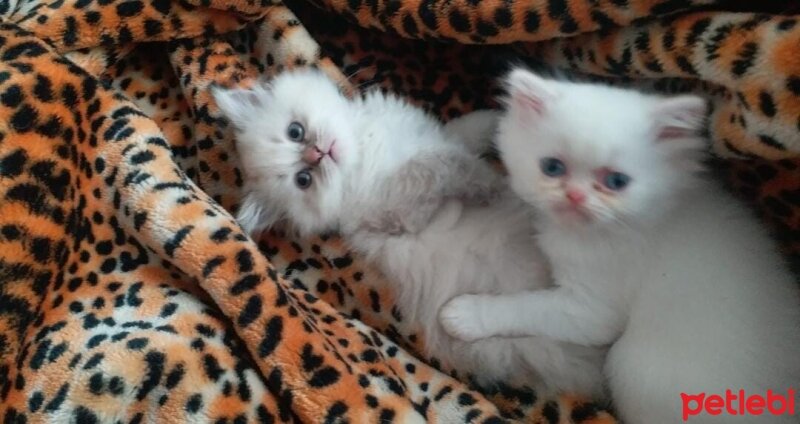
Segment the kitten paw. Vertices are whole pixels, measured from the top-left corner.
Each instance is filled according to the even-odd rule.
[[[477,179],[471,182],[469,189],[461,199],[468,205],[487,205],[493,203],[501,197],[505,182],[496,174],[490,170],[491,174],[489,174],[484,178]]]
[[[460,340],[470,342],[485,338],[490,336],[477,313],[480,302],[480,296],[474,295],[461,295],[451,300],[440,309],[439,320],[447,333]]]
[[[417,202],[413,202],[413,206],[409,205],[404,205],[399,208],[376,213],[373,217],[364,221],[361,228],[371,232],[385,233],[393,236],[397,236],[405,234],[418,234],[428,226],[432,218],[441,204],[441,199],[428,201],[422,200]]]
[[[501,197],[499,188],[487,186],[486,187],[477,189],[475,192],[471,193],[463,198],[463,202],[467,205],[471,205],[486,206],[491,204],[498,200]]]

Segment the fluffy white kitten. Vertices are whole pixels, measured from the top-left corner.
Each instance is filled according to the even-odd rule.
[[[247,230],[269,228],[282,218],[302,235],[339,230],[352,249],[377,265],[396,285],[399,306],[405,319],[424,328],[427,353],[463,371],[471,372],[480,382],[524,383],[540,390],[569,390],[598,395],[603,349],[575,346],[541,337],[463,342],[448,336],[438,322],[438,311],[447,300],[459,294],[474,292],[501,293],[548,287],[549,273],[537,258],[530,217],[524,204],[499,185],[503,181],[477,154],[491,137],[497,117],[486,111],[453,122],[445,130],[437,120],[394,96],[373,92],[349,102],[329,79],[315,71],[283,73],[266,86],[262,85],[250,90],[216,91],[217,104],[237,128],[237,144],[247,177],[246,194],[238,219]],[[501,190],[489,207],[463,199],[484,200],[487,193]],[[308,159],[309,150],[331,153]],[[404,215],[416,215],[410,224]],[[400,218],[400,231],[392,223]],[[296,137],[299,126],[304,135]]]
[[[726,396],[726,389],[765,396],[768,389],[786,395],[789,388],[800,389],[800,297],[796,283],[773,244],[750,211],[715,184],[698,176],[704,143],[698,134],[707,107],[702,99],[692,96],[662,98],[605,86],[546,80],[519,68],[508,76],[507,112],[501,120],[497,144],[509,172],[513,190],[536,210],[539,245],[552,266],[556,288],[513,294],[460,296],[443,307],[441,321],[450,333],[466,341],[496,336],[542,336],[584,345],[611,345],[604,370],[615,406],[625,423],[682,423],[682,393]],[[735,416],[725,412],[714,417],[705,413],[690,417],[689,422],[799,422],[788,415]]]
[[[247,172],[243,199],[237,218],[247,232],[266,229],[281,221],[303,234],[334,230],[353,231],[359,227],[396,233],[415,232],[426,225],[437,208],[448,198],[457,198],[470,202],[485,202],[495,194],[501,180],[485,163],[475,160],[476,155],[445,135],[440,123],[408,104],[375,91],[352,101],[344,97],[334,83],[319,70],[304,69],[284,73],[269,83],[259,83],[250,89],[213,90],[217,105],[233,124],[237,132],[237,148],[242,165]],[[339,220],[342,213],[348,214],[348,221]],[[355,226],[340,229],[339,224]],[[345,196],[346,189],[355,193]]]

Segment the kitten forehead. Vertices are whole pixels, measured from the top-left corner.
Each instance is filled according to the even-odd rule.
[[[276,97],[291,99],[296,99],[299,101],[320,97],[324,99],[344,99],[337,85],[320,71],[308,69],[284,73],[272,80],[271,88]]]
[[[612,166],[623,161],[637,160],[640,154],[649,154],[653,140],[652,127],[653,119],[652,114],[658,98],[632,91],[594,84],[568,83],[556,81],[546,81],[556,95],[548,104],[540,120],[533,116],[524,125],[530,129],[531,151],[543,155],[562,155],[574,162],[590,166]]]
[[[562,95],[552,106],[553,118],[575,135],[576,142],[584,141],[597,145],[592,140],[600,139],[610,147],[633,147],[630,143],[641,144],[648,143],[647,135],[651,129],[652,121],[650,113],[654,100],[635,92],[621,90],[603,86],[584,84],[576,84],[569,86],[563,84],[559,89]]]
[[[335,83],[325,76],[321,71],[308,69],[285,73],[272,81],[271,91],[274,99],[283,108],[296,117],[311,120],[310,124],[321,125],[330,121],[327,117],[340,117],[347,109],[348,101],[341,93]]]

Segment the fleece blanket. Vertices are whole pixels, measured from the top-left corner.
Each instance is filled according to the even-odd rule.
[[[614,423],[610,410],[570,394],[547,399],[521,386],[477,391],[463,374],[423,354],[419,328],[392,305],[392,283],[351,253],[334,235],[300,240],[273,233],[253,241],[233,221],[242,182],[234,141],[208,94],[211,84],[233,86],[299,66],[318,66],[351,87],[378,86],[401,93],[446,120],[477,108],[494,107],[495,79],[513,62],[534,60],[618,83],[644,86],[657,90],[702,92],[714,102],[709,127],[710,147],[723,159],[724,174],[772,226],[790,258],[800,256],[800,57],[800,3],[697,0],[384,0],[5,0],[0,2],[0,415],[5,423],[284,422],[481,422]]]

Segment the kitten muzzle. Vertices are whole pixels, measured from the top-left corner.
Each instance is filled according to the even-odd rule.
[[[312,145],[305,148],[303,152],[302,157],[303,161],[310,165],[317,166],[326,154],[318,149],[317,146]]]
[[[308,164],[314,166],[318,166],[322,159],[326,157],[330,157],[334,162],[337,162],[336,153],[334,150],[334,148],[336,141],[334,140],[330,145],[327,151],[320,150],[320,148],[315,145],[311,145],[305,148],[303,152],[302,157],[303,161]]]

